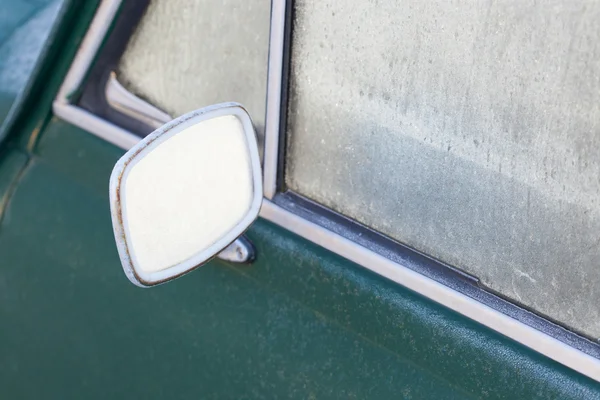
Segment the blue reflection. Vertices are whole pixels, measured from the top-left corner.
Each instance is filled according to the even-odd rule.
[[[3,128],[23,92],[29,79],[63,1],[59,0],[0,0],[0,139],[2,138]]]

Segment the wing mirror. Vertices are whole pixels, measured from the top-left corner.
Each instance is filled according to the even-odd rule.
[[[258,216],[262,201],[262,187],[260,161],[255,133],[250,117],[240,104],[227,103],[200,109],[173,120],[152,133],[127,152],[115,165],[110,180],[110,199],[112,220],[118,251],[125,273],[131,282],[142,287],[150,287],[176,278],[206,263],[238,238]]]

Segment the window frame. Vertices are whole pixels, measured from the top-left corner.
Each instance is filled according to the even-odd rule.
[[[600,345],[515,304],[480,286],[477,279],[428,257],[294,192],[286,191],[283,184],[287,99],[287,87],[291,42],[293,9],[291,0],[272,0],[271,9],[263,169],[263,202],[259,216],[293,233],[405,287],[468,318],[484,325],[580,373],[600,382]],[[140,140],[139,136],[70,102],[71,95],[81,89],[106,37],[119,13],[124,0],[103,0],[69,70],[53,104],[53,111],[56,116],[126,150],[132,147]]]

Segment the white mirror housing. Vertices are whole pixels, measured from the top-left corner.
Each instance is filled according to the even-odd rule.
[[[142,287],[150,287],[176,278],[206,263],[239,237],[257,217],[262,203],[262,184],[260,162],[255,132],[250,117],[242,106],[236,103],[224,103],[191,112],[166,124],[149,135],[126,153],[115,165],[110,180],[110,200],[113,225],[119,255],[126,275],[132,283]]]

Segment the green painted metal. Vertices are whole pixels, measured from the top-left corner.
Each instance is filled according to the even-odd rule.
[[[217,261],[181,279],[153,289],[140,289],[131,285],[122,273],[112,234],[106,186],[110,170],[122,151],[82,130],[55,119],[48,126],[9,204],[9,215],[0,226],[0,251],[2,255],[0,316],[6,327],[0,331],[0,385],[14,398],[188,397],[211,398],[470,398],[600,398],[598,384],[448,310],[265,221],[258,221],[248,233],[257,248],[258,258],[254,265],[234,267]]]
[[[0,195],[6,194],[6,211],[0,225],[0,387],[5,398],[378,398],[600,399],[600,385],[496,333],[266,221],[257,221],[247,234],[257,248],[258,259],[251,266],[232,266],[218,260],[176,281],[151,289],[139,289],[129,283],[122,272],[112,234],[108,201],[108,178],[113,165],[123,152],[87,132],[51,117],[50,105],[94,7],[73,2],[64,21],[75,33],[62,36],[64,47],[53,52],[53,60],[36,79],[37,97],[28,99],[28,113],[22,113],[10,133],[12,142],[0,154]]]

